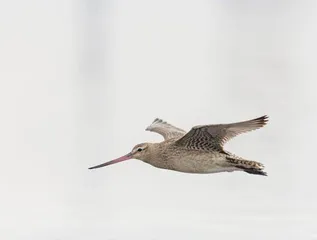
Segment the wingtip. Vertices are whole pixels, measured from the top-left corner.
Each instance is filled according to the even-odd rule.
[[[158,123],[165,122],[160,118],[155,118],[153,122],[151,123]]]
[[[268,115],[264,115],[262,116],[263,120],[268,121],[269,117]]]
[[[153,126],[153,124],[160,123],[166,123],[160,118],[155,118],[151,125],[150,125],[144,130],[147,131],[151,131]]]
[[[267,124],[269,120],[269,116],[268,115],[264,115],[258,118],[254,119],[256,121],[263,126]]]
[[[268,115],[264,115],[263,118],[264,124],[267,124],[269,121],[269,116]]]

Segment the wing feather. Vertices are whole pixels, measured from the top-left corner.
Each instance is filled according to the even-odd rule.
[[[186,133],[187,132],[182,129],[178,128],[162,120],[163,119],[156,118],[152,123],[151,125],[146,128],[146,132],[147,131],[155,132],[163,136],[165,140],[167,140],[173,138],[178,138],[183,137]]]
[[[231,139],[236,136],[243,133],[258,129],[262,127],[266,124],[268,120],[268,116],[264,115],[264,116],[254,119],[246,121],[227,124],[207,125],[196,126],[191,129],[187,134],[180,139],[174,143],[180,146],[184,146],[190,149],[212,150],[221,151],[223,150],[223,145]]]

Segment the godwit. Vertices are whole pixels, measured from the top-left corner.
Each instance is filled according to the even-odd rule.
[[[251,174],[264,175],[268,175],[263,170],[264,166],[258,162],[246,160],[234,155],[223,149],[224,144],[232,138],[242,133],[258,129],[264,126],[269,119],[266,115],[255,119],[246,121],[227,124],[208,125],[194,126],[187,134],[185,131],[157,118],[153,122],[146,130],[158,133],[164,137],[164,141],[157,143],[144,143],[138,144],[133,148],[131,152],[117,159],[89,168],[90,169],[95,169],[131,159],[137,159],[159,168],[173,170],[188,173],[211,173],[224,172],[243,171]]]

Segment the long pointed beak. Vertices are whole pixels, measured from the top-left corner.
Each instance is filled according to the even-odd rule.
[[[96,166],[91,167],[88,169],[92,169],[104,167],[109,165],[124,161],[131,159],[132,159],[132,154],[130,153],[121,157],[107,162]]]

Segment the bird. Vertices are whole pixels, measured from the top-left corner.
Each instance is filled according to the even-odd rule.
[[[121,157],[90,168],[88,169],[94,169],[103,167],[132,159],[140,160],[157,168],[171,170],[185,173],[208,174],[226,172],[232,172],[241,171],[250,174],[267,176],[267,173],[263,171],[264,167],[262,163],[245,159],[235,155],[222,148],[227,142],[238,135],[261,128],[268,123],[268,116],[264,115],[255,119],[225,124],[220,124],[198,125],[193,127],[187,132],[180,128],[174,126],[157,117],[145,130],[159,134],[165,139],[161,142],[155,143],[146,142],[135,145],[129,153]]]

